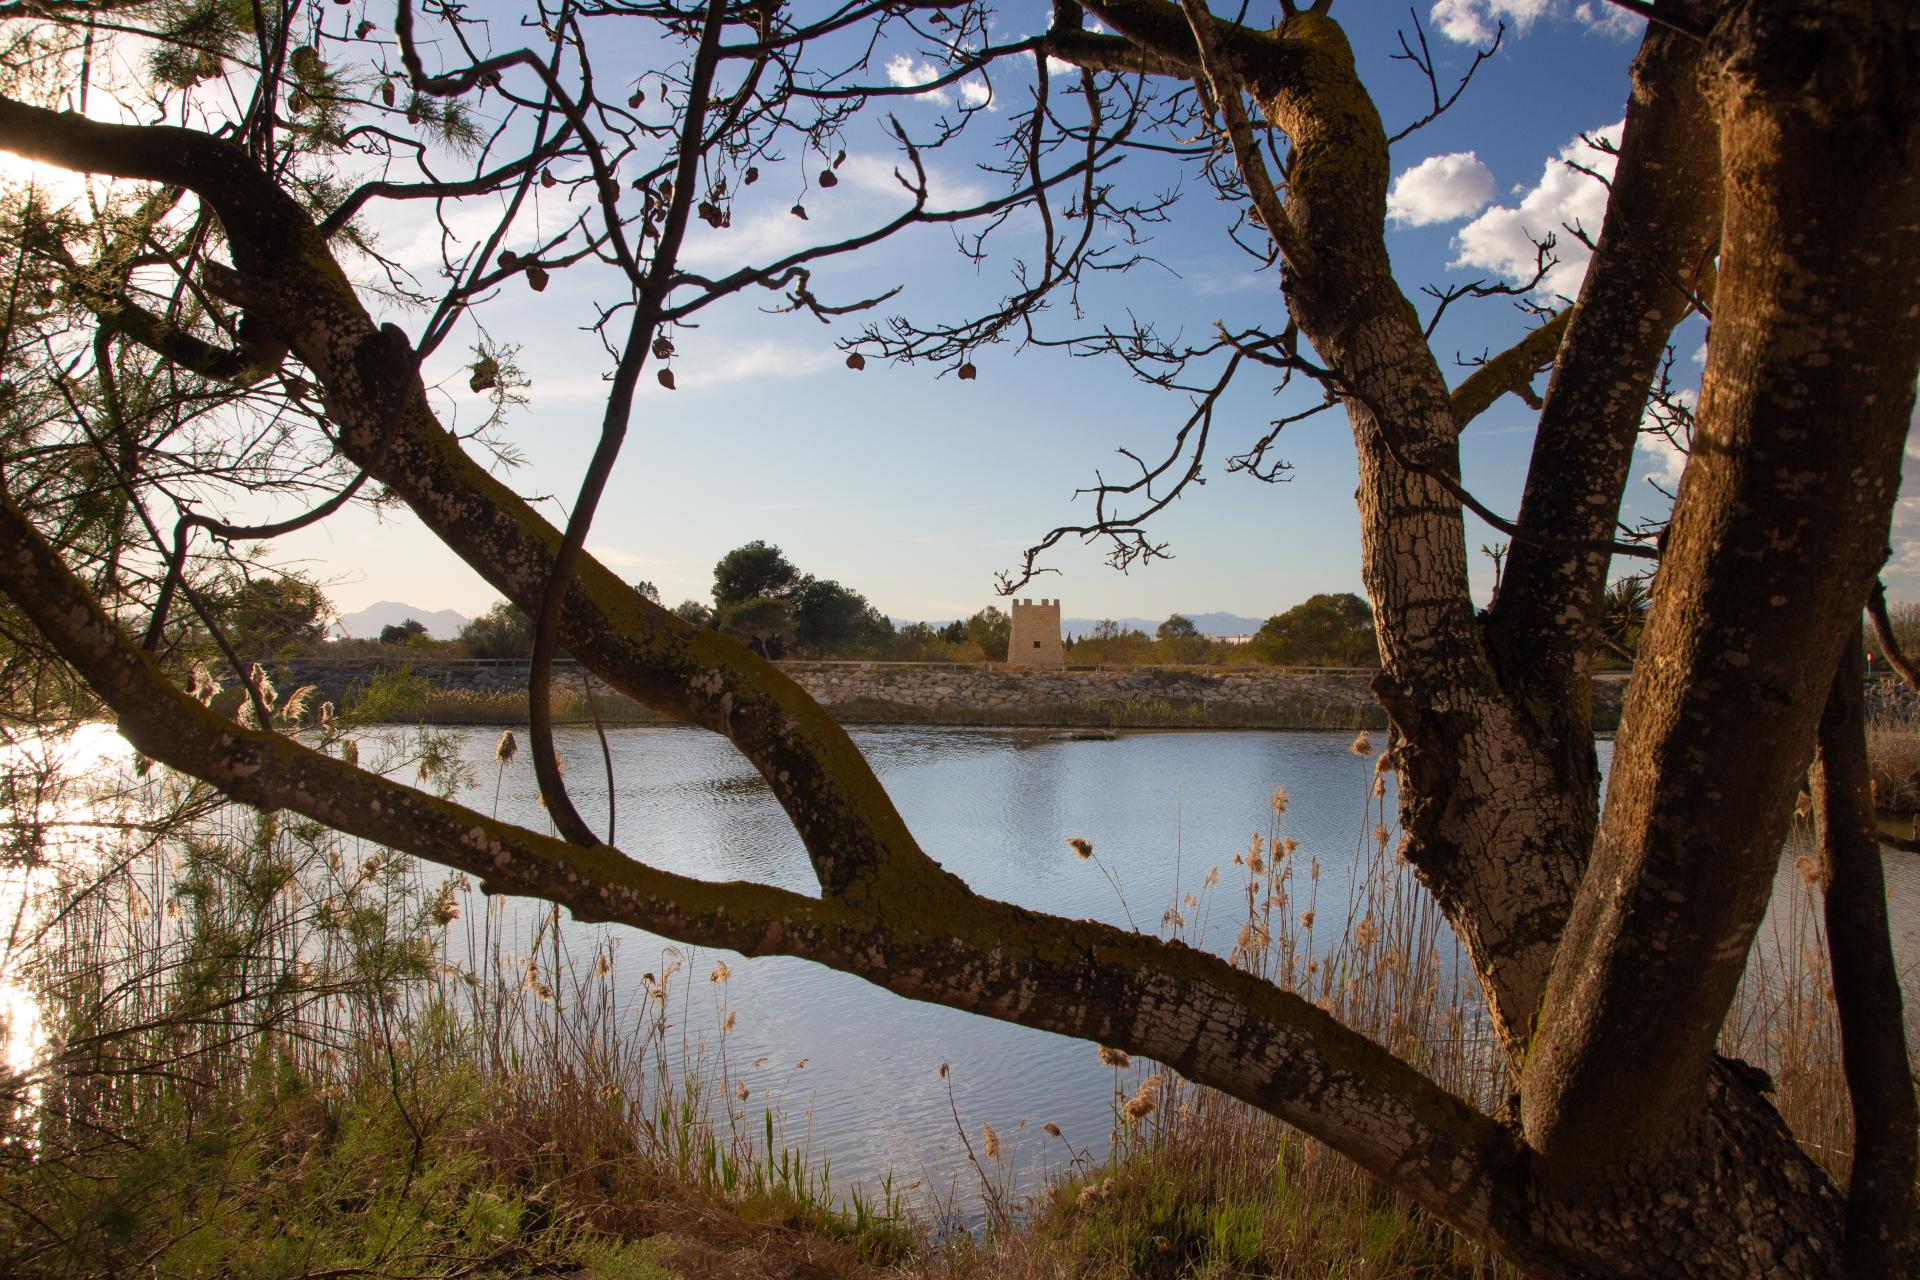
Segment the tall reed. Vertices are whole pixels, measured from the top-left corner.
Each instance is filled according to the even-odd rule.
[[[1510,1277],[1513,1270],[1321,1145],[1246,1104],[1188,1083],[1163,1066],[1100,1048],[1101,1060],[1113,1067],[1111,1144],[1105,1154],[1067,1149],[1060,1175],[1013,1228],[950,1243],[927,1270],[936,1275],[1018,1280],[1059,1277],[1302,1275],[1337,1277]],[[1353,743],[1362,815],[1347,884],[1330,891],[1321,858],[1286,835],[1286,789],[1273,793],[1269,828],[1167,905],[1160,924],[1168,935],[1205,946],[1216,917],[1232,931],[1231,962],[1305,997],[1485,1110],[1499,1112],[1514,1084],[1472,969],[1433,899],[1396,855],[1386,768],[1364,731]],[[1782,899],[1759,942],[1722,1036],[1721,1051],[1772,1074],[1775,1104],[1809,1153],[1844,1180],[1851,1147],[1851,1125],[1818,903],[1810,879]],[[1808,833],[1802,829],[1788,851],[1806,865]],[[1056,1129],[1038,1140],[1059,1147]]]
[[[692,976],[675,950],[632,991],[616,986],[610,936],[578,955],[552,928],[552,916],[473,896],[460,878],[427,877],[411,860],[284,816],[204,804],[204,793],[159,774],[133,788],[156,838],[39,868],[31,891],[50,907],[16,938],[14,971],[44,1020],[32,1064],[9,1079],[0,1144],[0,1275],[449,1275],[582,1267],[637,1276],[698,1238],[738,1238],[745,1254],[789,1254],[849,1275],[912,1244],[891,1197],[835,1193],[826,1167],[786,1143],[773,1110],[753,1107],[728,1074],[725,966]],[[413,770],[423,785],[462,786],[443,741],[423,734],[370,766]],[[718,1042],[694,1041],[685,1030],[696,989],[717,1001]]]
[[[854,1276],[883,1261],[897,1274],[993,1277],[1239,1275],[1494,1277],[1510,1270],[1321,1146],[1262,1113],[1113,1050],[1087,1047],[1111,1067],[1111,1140],[1099,1151],[1072,1147],[1051,1124],[1001,1131],[956,1117],[994,1209],[987,1229],[923,1248],[890,1187],[838,1190],[731,1062],[730,972],[723,963],[693,974],[677,949],[624,989],[614,981],[617,936],[568,945],[545,908],[483,898],[402,858],[282,815],[250,813],[161,773],[127,775],[80,803],[63,785],[15,779],[14,829],[89,834],[26,875],[42,910],[22,901],[13,975],[36,997],[43,1048],[29,1069],[7,1075],[0,1141],[0,1275],[446,1275],[591,1266],[606,1274],[773,1274],[778,1267]],[[1286,790],[1273,792],[1265,829],[1166,903],[1159,929],[1297,992],[1485,1109],[1500,1108],[1513,1085],[1470,967],[1432,900],[1396,856],[1388,776],[1366,733],[1354,740],[1355,848],[1306,850],[1288,834]],[[1754,956],[1721,1049],[1772,1074],[1778,1107],[1811,1153],[1843,1177],[1852,1139],[1818,912],[1811,892],[1789,894]],[[370,741],[368,763],[447,789],[465,784],[444,741],[426,734]],[[1024,1142],[1052,1154],[1060,1177],[1023,1201],[1008,1175]],[[696,1006],[712,1004],[713,1036],[691,1033]]]

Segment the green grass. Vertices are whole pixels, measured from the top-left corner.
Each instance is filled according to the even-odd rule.
[[[409,668],[383,673],[350,695],[346,712],[360,724],[398,723],[440,725],[520,725],[528,721],[527,694],[523,691],[483,691],[450,689],[433,684],[424,674]],[[604,689],[594,694],[590,705],[584,692],[562,690],[552,698],[554,722],[560,724],[592,723],[596,716],[603,724],[666,724],[670,720],[624,695]]]
[[[736,1104],[726,1056],[731,1017],[707,1049],[693,1049],[669,1012],[689,981],[724,1000],[728,973],[690,973],[670,954],[637,991],[616,988],[610,934],[583,955],[567,951],[545,911],[515,937],[494,900],[461,918],[458,882],[312,824],[224,805],[158,771],[119,780],[119,800],[177,820],[36,889],[47,910],[13,969],[44,1010],[48,1047],[27,1075],[0,1079],[0,1276],[471,1276],[696,1277],[948,1280],[1305,1276],[1384,1280],[1506,1280],[1510,1269],[1330,1152],[1269,1117],[1141,1061],[1112,1073],[1113,1144],[1075,1152],[1047,1189],[1023,1203],[991,1154],[982,1167],[983,1197],[996,1208],[986,1231],[931,1242],[895,1189],[835,1188],[828,1164],[787,1142],[778,1112]],[[1233,961],[1315,1002],[1482,1107],[1496,1108],[1512,1086],[1472,984],[1451,982],[1438,910],[1395,858],[1370,746],[1356,743],[1355,790],[1370,797],[1347,901],[1321,903],[1319,866],[1286,841],[1284,791],[1273,796],[1273,827],[1170,901],[1161,927],[1186,941],[1211,911],[1243,926]],[[1788,942],[1750,969],[1720,1047],[1775,1073],[1778,1107],[1813,1155],[1841,1175],[1852,1133],[1815,910],[1785,919]],[[458,784],[440,735],[367,739],[368,766]],[[1319,916],[1352,924],[1329,938]]]
[[[159,771],[120,780],[121,800],[176,819],[146,851],[134,835],[121,858],[54,861],[36,898],[48,906],[9,968],[36,998],[46,1023],[42,1051],[27,1074],[0,1079],[0,1275],[197,1277],[758,1275],[756,1259],[857,1277],[918,1247],[895,1198],[837,1192],[825,1166],[785,1142],[778,1117],[736,1115],[726,1089],[725,1032],[714,1056],[689,1050],[667,1013],[680,985],[705,979],[671,963],[642,991],[616,990],[609,938],[587,956],[571,955],[540,911],[529,935],[509,937],[493,899],[478,920],[461,918],[459,885],[396,855],[303,823],[218,805]],[[456,785],[442,742],[426,732],[402,744],[363,742],[367,765]]]

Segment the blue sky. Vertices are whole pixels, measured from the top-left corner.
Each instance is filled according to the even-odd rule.
[[[677,336],[676,392],[645,381],[625,450],[588,545],[619,573],[657,582],[667,602],[706,596],[716,558],[755,537],[778,543],[803,570],[848,583],[893,617],[947,619],[993,603],[993,577],[1050,527],[1086,518],[1073,490],[1125,465],[1116,448],[1156,457],[1188,410],[1186,398],[1139,384],[1115,363],[1001,346],[980,354],[975,382],[875,361],[853,373],[834,344],[861,325],[763,313],[767,295],[736,298]],[[1597,233],[1602,189],[1558,162],[1581,135],[1621,120],[1637,24],[1612,10],[1550,0],[1444,0],[1424,13],[1443,77],[1462,71],[1496,19],[1508,21],[1507,40],[1451,113],[1397,145],[1392,255],[1405,288],[1506,273],[1531,257],[1522,229],[1544,235],[1572,216]],[[1072,616],[1149,616],[1216,609],[1264,617],[1317,592],[1360,589],[1352,439],[1337,413],[1288,428],[1276,452],[1294,465],[1291,482],[1268,486],[1225,472],[1224,458],[1315,397],[1309,388],[1274,397],[1270,382],[1244,370],[1218,415],[1207,483],[1157,518],[1153,531],[1176,557],[1119,575],[1092,549],[1066,543],[1044,562],[1056,570],[1019,594],[1062,598]],[[526,458],[509,480],[558,519],[595,441],[606,356],[582,326],[619,291],[611,272],[569,269],[538,296],[520,287],[480,313],[494,339],[519,345],[532,403],[509,423],[508,436]],[[1195,338],[1224,322],[1281,326],[1277,282],[1225,239],[1223,209],[1190,173],[1171,222],[1156,229],[1151,264],[1097,281],[1086,291],[1087,325],[1135,314]],[[277,547],[281,559],[322,575],[343,612],[383,598],[477,614],[498,596],[405,513],[351,513]],[[860,297],[897,284],[903,292],[882,310],[929,322],[956,320],[1005,292],[1012,261],[1036,242],[1032,226],[1015,220],[984,267],[964,261],[945,230],[921,229],[817,273],[823,297]],[[786,213],[793,192],[776,173],[734,206],[732,229],[691,241],[691,262],[708,270],[767,257],[802,234],[843,233],[874,223],[904,202],[890,175],[897,158],[874,127],[862,126],[837,189],[809,191],[807,224]],[[1407,10],[1351,0],[1338,9],[1391,131],[1424,110],[1426,81],[1392,59]],[[1471,427],[1463,441],[1467,483],[1497,511],[1516,509],[1531,437],[1530,413],[1510,397]],[[1502,349],[1527,323],[1507,301],[1457,307],[1436,340],[1443,357]],[[974,168],[997,124],[986,119],[966,145],[937,153],[935,203],[994,191],[997,179]],[[375,220],[387,251],[424,268],[438,238],[418,208],[400,208]],[[442,410],[471,423],[482,399],[467,392],[458,339],[427,369]],[[1142,192],[1181,180],[1171,165],[1130,157],[1118,180]],[[1642,479],[1670,462],[1650,452],[1637,461],[1628,515],[1655,513],[1661,499]],[[955,104],[925,94],[889,104],[911,126],[924,126]],[[926,50],[881,49],[875,75],[918,76]],[[995,93],[1012,117],[1031,94],[1031,74],[995,76]],[[1019,35],[1044,23],[1044,8],[1003,7],[999,30]],[[1700,332],[1681,335],[1679,370],[1695,378]],[[1569,261],[1554,280],[1571,291],[1579,264]],[[1492,582],[1490,563],[1476,569],[1481,596]],[[1489,529],[1473,528],[1470,543],[1498,540]],[[1072,330],[1072,316],[1056,313],[1055,333]]]

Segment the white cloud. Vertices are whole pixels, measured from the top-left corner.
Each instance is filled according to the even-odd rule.
[[[1549,17],[1557,21],[1573,20],[1594,34],[1620,41],[1638,37],[1644,29],[1644,19],[1603,0],[1582,0],[1568,9],[1562,0],[1436,0],[1429,17],[1441,35],[1460,43],[1483,44],[1490,42],[1503,21],[1512,33],[1524,35],[1539,18]]]
[[[747,264],[762,265],[779,260],[810,245],[832,239],[822,235],[818,224],[797,218],[788,208],[772,207],[735,219],[733,225],[724,229],[710,229],[705,223],[690,219],[687,238],[680,255],[681,265],[700,271],[731,270]]]
[[[1430,19],[1441,34],[1456,42],[1482,44],[1491,40],[1502,20],[1522,34],[1551,7],[1551,0],[1437,0],[1430,12]]]
[[[851,156],[835,170],[840,184],[832,191],[816,190],[804,199],[809,217],[797,218],[783,200],[750,208],[737,203],[731,226],[716,230],[697,220],[690,222],[681,255],[682,266],[712,275],[748,265],[766,265],[813,245],[829,243],[875,226],[905,210],[912,202],[907,188],[893,175],[896,168],[912,174],[904,159],[872,153]],[[949,210],[977,205],[988,196],[987,188],[950,175],[939,166],[927,164],[930,209]]]
[[[701,389],[732,382],[772,378],[787,379],[807,377],[842,362],[843,356],[827,341],[809,344],[769,339],[727,347],[704,341],[688,345],[687,359],[674,363],[680,390]]]
[[[743,339],[707,330],[678,338],[679,350],[666,366],[651,360],[635,391],[641,397],[680,397],[732,383],[806,378],[841,365],[845,357],[826,338],[810,343],[777,338]],[[603,377],[583,375],[544,381],[536,391],[540,404],[570,403],[603,404],[610,385]],[[595,555],[613,567],[656,567],[673,563],[590,546]],[[666,390],[656,379],[662,367],[671,368],[676,389]]]
[[[1645,19],[1618,6],[1601,0],[1601,3],[1580,3],[1575,7],[1574,17],[1595,33],[1615,40],[1624,41],[1639,37],[1645,29]]]
[[[439,279],[444,251],[456,264],[493,234],[506,212],[506,201],[493,195],[448,202],[437,212],[430,201],[395,201],[379,203],[368,217],[381,253],[403,268],[425,278]],[[521,210],[500,246],[525,252],[541,244],[543,203],[530,200]],[[566,217],[572,201],[558,202],[559,217]]]
[[[1455,238],[1457,256],[1451,266],[1486,269],[1516,282],[1531,279],[1536,269],[1535,240],[1556,236],[1555,255],[1559,260],[1541,283],[1542,294],[1576,297],[1591,254],[1566,228],[1575,225],[1594,238],[1599,234],[1607,203],[1607,188],[1589,174],[1570,167],[1569,161],[1611,179],[1615,157],[1590,147],[1577,137],[1545,165],[1540,182],[1524,192],[1516,205],[1492,207],[1462,229]],[[1594,132],[1596,136],[1617,145],[1622,135],[1622,122]]]
[[[885,68],[890,83],[896,87],[909,88],[930,83],[941,76],[941,71],[929,62],[917,62],[908,54],[898,54],[888,61]],[[927,100],[944,105],[952,102],[952,95],[944,88],[924,90],[919,96]]]
[[[1388,196],[1388,216],[1398,224],[1421,226],[1466,218],[1481,209],[1493,198],[1494,184],[1492,173],[1473,151],[1431,157],[1398,176]]]
[[[1688,455],[1665,434],[1658,429],[1659,424],[1650,410],[1642,419],[1642,430],[1637,442],[1638,450],[1653,463],[1648,477],[1669,492],[1676,492]],[[1674,402],[1690,410],[1697,408],[1698,394],[1689,390],[1676,390],[1669,396]]]
[[[1653,465],[1648,477],[1670,493],[1676,492],[1688,456],[1664,435],[1653,434],[1640,436],[1639,451],[1649,458]]]
[[[905,159],[871,154],[853,155],[837,170],[841,180],[863,191],[887,196],[900,203],[910,203],[911,195],[896,174],[896,170],[911,181],[912,171]],[[954,209],[976,204],[986,198],[987,192],[982,186],[956,178],[930,163],[926,169],[930,207],[936,209]]]
[[[611,544],[590,544],[584,549],[604,566],[617,569],[666,567],[674,563],[671,559],[630,552]]]
[[[986,82],[982,80],[972,79],[961,82],[960,87],[961,101],[963,106],[971,108],[989,106],[992,96],[992,92]]]
[[[1073,64],[1057,58],[1049,54],[1046,61],[1049,76],[1054,77],[1072,73],[1077,75],[1079,68]],[[1021,50],[1014,57],[1031,62],[1035,55],[1031,50]]]

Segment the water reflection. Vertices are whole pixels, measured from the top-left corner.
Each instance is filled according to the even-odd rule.
[[[1301,877],[1318,860],[1321,902],[1345,901],[1348,867],[1368,833],[1362,807],[1372,781],[1371,762],[1349,754],[1351,734],[1137,734],[1109,742],[1054,742],[1033,731],[912,728],[862,730],[856,738],[923,848],[981,893],[1064,915],[1154,927],[1163,912],[1273,825],[1269,797],[1283,783],[1294,797],[1284,828],[1300,842]],[[1103,1151],[1112,1122],[1112,1074],[1085,1043],[907,1001],[848,976],[785,957],[749,960],[725,953],[734,975],[728,991],[739,1020],[727,1053],[754,1097],[784,1096],[794,1136],[834,1159],[835,1178],[873,1179],[884,1171],[941,1182],[962,1174],[964,1158],[938,1067],[947,1061],[962,1118],[1014,1136],[1024,1120],[1034,1139],[1018,1149],[1040,1151],[1038,1124],[1053,1121],[1077,1145]],[[613,734],[622,848],[677,872],[712,879],[753,878],[809,893],[815,891],[803,848],[765,786],[726,741],[698,730],[642,727]],[[532,771],[524,759],[496,779],[490,733],[475,731],[460,742],[479,775],[474,799],[489,800],[498,780],[500,817],[545,828]],[[576,802],[590,824],[604,827],[603,771],[592,731],[560,731],[559,746]],[[637,990],[639,973],[660,970],[664,940],[621,929],[615,976]],[[1241,919],[1239,905],[1216,894],[1211,918],[1189,920],[1189,940],[1225,951]],[[697,997],[685,1013],[690,1036],[715,1038],[716,1019]],[[1091,840],[1119,889],[1065,846],[1069,835]],[[571,947],[586,955],[601,930],[567,924]],[[506,932],[529,923],[539,908],[519,903],[505,909]],[[688,964],[699,974],[717,957],[707,954]],[[1320,935],[1337,936],[1339,919],[1326,918]]]
[[[898,728],[862,730],[855,737],[925,850],[981,893],[1062,915],[1154,928],[1165,907],[1199,891],[1215,867],[1234,885],[1231,863],[1255,834],[1274,835],[1273,791],[1283,785],[1291,798],[1279,833],[1298,840],[1291,910],[1316,906],[1319,940],[1342,936],[1354,869],[1371,840],[1372,758],[1352,755],[1350,732],[1132,734],[1110,742],[1055,742],[1028,730]],[[646,1000],[641,974],[661,972],[677,954],[686,966],[672,1015],[690,1047],[719,1051],[722,998],[739,1019],[725,1043],[732,1078],[748,1086],[754,1110],[771,1101],[787,1116],[787,1139],[832,1158],[836,1185],[876,1180],[885,1172],[942,1186],[970,1177],[948,1102],[949,1082],[965,1125],[993,1124],[1022,1162],[1055,1159],[1061,1148],[1038,1137],[1041,1122],[1059,1124],[1072,1144],[1103,1153],[1112,1124],[1113,1078],[1088,1044],[907,1001],[854,978],[794,959],[684,953],[643,932],[564,923],[562,930],[577,963],[614,938],[614,976],[635,1017]],[[761,779],[723,739],[691,728],[623,728],[610,735],[619,792],[619,845],[632,855],[683,874],[716,880],[749,879],[815,892],[804,850]],[[501,770],[493,758],[496,730],[456,731],[455,748],[473,773],[465,802],[536,829],[550,828],[526,756]],[[483,905],[475,898],[448,944],[455,959],[478,953],[484,929],[523,955],[548,907],[519,899]],[[576,803],[591,826],[605,830],[604,771],[593,731],[560,729],[558,742]],[[1920,968],[1920,859],[1895,856],[1888,864],[1889,893],[1902,972]],[[1210,910],[1187,913],[1187,940],[1225,952],[1243,918],[1242,901],[1222,890]],[[1775,888],[1775,913],[1756,946],[1769,959],[1801,945],[1778,928],[1806,898],[1788,857]],[[0,882],[0,909],[19,920],[34,883],[24,872]],[[1119,888],[1065,846],[1069,836],[1089,839]],[[106,770],[125,746],[105,733],[89,740]],[[723,958],[733,971],[728,984],[707,984],[706,973]],[[1599,743],[1601,767],[1610,764],[1612,742]]]
[[[1318,864],[1319,938],[1338,937],[1358,855],[1373,835],[1364,808],[1372,783],[1371,759],[1351,755],[1349,732],[1132,734],[1111,742],[1054,742],[1033,731],[907,727],[863,730],[854,736],[925,850],[981,893],[1066,916],[1153,927],[1163,911],[1270,829],[1275,786],[1289,789],[1284,831],[1298,840],[1296,898],[1306,895],[1308,868]],[[805,962],[777,957],[750,961],[727,954],[740,1029],[728,1049],[757,1096],[776,1090],[817,1152],[832,1154],[836,1177],[968,1178],[938,1067],[949,1061],[961,1114],[969,1126],[990,1121],[1004,1136],[1051,1120],[1076,1144],[1103,1151],[1112,1119],[1112,1078],[1088,1044],[919,1004]],[[694,729],[644,727],[613,736],[624,847],[684,873],[711,878],[757,878],[813,893],[804,851],[764,785],[724,740]],[[1889,885],[1904,972],[1920,964],[1920,871],[1909,858],[1889,864]],[[596,825],[603,820],[598,744],[590,732],[561,733],[561,747],[578,803]],[[531,771],[523,764],[505,780],[501,816],[543,825]],[[1224,952],[1242,918],[1236,902],[1221,898],[1207,919],[1189,920],[1204,945]],[[628,978],[659,963],[661,941],[629,930],[616,973]],[[1805,891],[1788,858],[1776,889],[1776,908],[1803,903]],[[1064,845],[1070,835],[1089,839],[1121,892]],[[687,1013],[696,1037],[712,1026],[696,1006]],[[483,758],[492,740],[476,733],[467,748]],[[1759,946],[1786,946],[1771,921]],[[1598,743],[1601,768],[1610,765],[1612,742]]]
[[[63,874],[85,877],[104,871],[103,858],[122,854],[127,821],[139,811],[138,799],[118,783],[129,777],[132,749],[109,725],[89,724],[57,736],[18,737],[0,743],[0,810],[6,824],[7,848],[0,865],[0,1023],[0,1073],[24,1073],[31,1065],[45,1036],[42,1016],[19,974],[53,905],[48,901]]]

